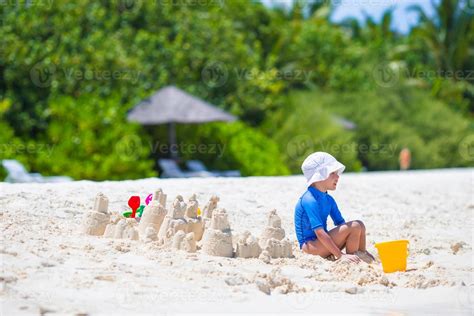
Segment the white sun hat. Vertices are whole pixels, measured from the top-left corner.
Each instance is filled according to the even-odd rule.
[[[345,166],[341,163],[336,160],[333,156],[325,152],[315,152],[307,157],[304,161],[301,167],[302,171],[307,181],[307,186],[311,186],[314,182],[326,180],[332,172],[337,172],[338,176],[345,170]]]

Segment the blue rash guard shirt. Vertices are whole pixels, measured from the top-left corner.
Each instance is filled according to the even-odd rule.
[[[331,216],[335,226],[345,223],[345,221],[340,212],[334,199],[326,192],[322,192],[313,187],[308,187],[308,189],[300,198],[295,208],[295,215],[294,220],[296,233],[300,248],[301,249],[304,243],[307,241],[316,239],[315,229],[322,228],[327,232],[327,217]]]

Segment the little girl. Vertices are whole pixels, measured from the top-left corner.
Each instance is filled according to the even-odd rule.
[[[326,258],[332,255],[336,260],[341,259],[353,262],[360,262],[360,256],[369,257],[369,260],[374,260],[373,256],[366,251],[366,230],[363,222],[359,220],[351,221],[346,223],[339,210],[335,201],[326,191],[335,190],[339,177],[345,169],[344,165],[339,162],[330,154],[323,152],[315,152],[306,158],[302,165],[302,170],[307,182],[307,191],[300,197],[295,209],[295,228],[300,247],[304,252]],[[329,215],[337,227],[327,231],[327,219]],[[345,247],[346,253],[341,252]]]

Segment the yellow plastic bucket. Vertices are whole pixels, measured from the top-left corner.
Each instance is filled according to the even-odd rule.
[[[408,252],[408,240],[396,240],[386,242],[376,243],[375,246],[377,249],[382,263],[384,273],[389,273],[399,271],[406,271]]]

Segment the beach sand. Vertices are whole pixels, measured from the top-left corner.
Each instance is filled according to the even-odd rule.
[[[346,221],[360,219],[366,224],[368,250],[378,258],[374,243],[398,239],[409,239],[408,271],[384,274],[380,263],[361,263],[357,265],[330,261],[302,253],[298,248],[293,226],[294,205],[305,189],[303,176],[277,177],[175,179],[146,179],[134,181],[95,182],[85,181],[57,184],[0,184],[0,213],[2,232],[0,286],[1,309],[4,315],[49,313],[86,314],[126,314],[233,313],[314,313],[318,312],[402,314],[409,313],[472,314],[474,305],[473,258],[474,169],[442,170],[345,174],[340,179],[337,190],[332,192]],[[86,213],[92,210],[97,192],[101,192],[109,198],[109,211],[120,212],[128,210],[127,201],[131,195],[140,195],[143,199],[160,187],[168,195],[167,208],[180,193],[186,200],[195,192],[201,210],[213,194],[220,197],[219,206],[226,209],[233,237],[247,230],[258,238],[264,229],[269,211],[276,208],[286,235],[293,244],[293,258],[276,258],[267,263],[257,258],[229,258],[206,255],[200,249],[195,253],[166,249],[152,242],[108,238],[82,234],[80,228]]]

